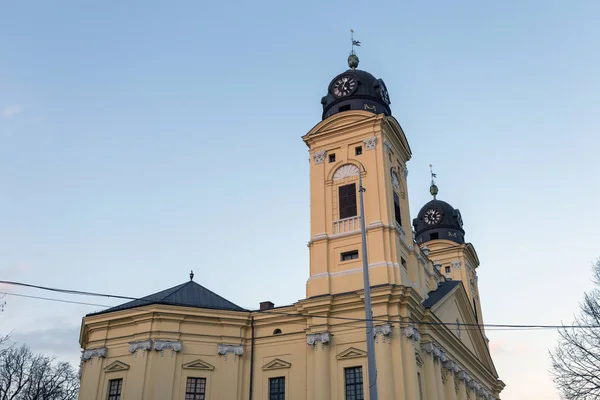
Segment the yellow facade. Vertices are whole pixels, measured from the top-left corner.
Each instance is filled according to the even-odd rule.
[[[443,241],[429,242],[422,248],[415,244],[410,222],[405,165],[412,155],[402,128],[393,117],[354,109],[327,117],[303,137],[310,154],[310,192],[311,210],[310,267],[305,298],[290,306],[253,311],[214,309],[173,304],[148,304],[84,317],[79,340],[83,349],[80,400],[108,400],[110,382],[120,379],[122,400],[186,399],[187,383],[203,384],[205,396],[193,398],[244,400],[270,400],[270,378],[284,378],[285,400],[342,400],[347,398],[346,374],[361,366],[364,398],[369,399],[368,388],[361,245],[358,215],[341,219],[340,186],[356,184],[360,172],[365,189],[365,217],[372,305],[375,322],[377,381],[380,399],[437,400],[498,399],[504,384],[498,379],[483,331],[478,328],[472,305],[474,299],[481,317],[478,291],[470,291],[470,282],[479,263],[472,245],[449,245]],[[451,269],[449,279],[444,276],[445,266],[456,266],[458,260],[464,267]],[[400,215],[394,214],[394,192],[399,200]]]

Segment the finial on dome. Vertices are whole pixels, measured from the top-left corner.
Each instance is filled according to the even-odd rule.
[[[435,184],[434,178],[438,177],[437,176],[433,171],[433,167],[432,164],[430,164],[431,180],[430,192],[434,199],[435,200],[438,193],[438,188]]]
[[[190,279],[190,281],[192,281],[194,277],[194,273],[192,269],[189,275]]]
[[[354,50],[354,46],[360,47],[361,46],[361,42],[357,40],[355,40],[353,35],[355,30],[351,29],[351,50],[350,54],[348,58],[348,64],[351,69],[355,69],[357,68],[359,63],[359,59]]]

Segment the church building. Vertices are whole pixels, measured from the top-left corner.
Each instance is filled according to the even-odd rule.
[[[322,100],[322,119],[302,137],[310,156],[310,211],[309,270],[305,298],[284,307],[265,302],[256,310],[244,309],[218,295],[190,279],[177,286],[83,317],[80,335],[82,354],[80,400],[369,400],[361,224],[364,217],[374,328],[377,386],[380,400],[496,400],[504,387],[493,364],[485,331],[477,282],[478,257],[473,244],[466,242],[460,210],[437,198],[438,189],[432,180],[433,200],[424,205],[411,222],[408,199],[407,166],[412,152],[402,127],[392,115],[390,98],[383,80],[358,68],[359,59],[353,51],[348,59],[349,68],[332,79]],[[364,187],[364,216],[360,211],[359,177]]]

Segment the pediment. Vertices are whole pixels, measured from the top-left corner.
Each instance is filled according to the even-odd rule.
[[[292,364],[288,362],[277,358],[269,362],[262,367],[263,370],[270,370],[281,369],[290,368]]]
[[[434,315],[441,321],[445,322],[450,330],[457,336],[456,320],[458,319],[459,324],[466,324],[460,331],[461,336],[460,340],[475,356],[478,359],[497,377],[497,372],[494,365],[483,333],[478,329],[469,327],[473,327],[478,323],[476,319],[468,296],[463,285],[459,285],[457,290],[454,290],[431,309]]]
[[[338,354],[336,357],[338,360],[356,358],[362,357],[366,357],[367,356],[367,352],[353,347],[351,347],[347,349]]]
[[[182,366],[185,369],[204,370],[208,370],[212,371],[216,368],[212,365],[200,359],[198,359],[187,363]]]
[[[109,372],[124,371],[129,369],[131,367],[127,364],[117,360],[113,362],[106,367],[104,369],[105,372]]]

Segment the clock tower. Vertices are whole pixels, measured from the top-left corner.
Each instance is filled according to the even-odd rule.
[[[449,280],[458,280],[462,281],[470,301],[476,319],[479,324],[483,324],[479,292],[477,282],[478,278],[476,270],[479,266],[479,260],[474,247],[471,243],[465,243],[462,217],[460,211],[446,202],[437,199],[438,188],[432,178],[430,190],[433,199],[422,207],[417,216],[413,221],[413,226],[417,243],[423,249],[427,248],[429,252],[429,257],[434,263],[435,268]]]
[[[368,72],[358,69],[358,57],[352,53],[348,59],[349,69],[334,77],[321,101],[323,108],[322,120],[302,138],[309,148],[310,176],[311,233],[308,245],[310,252],[310,275],[307,285],[307,297],[348,292],[363,289],[361,240],[359,206],[359,173],[363,179],[366,235],[371,286],[390,284],[418,287],[423,296],[436,285],[433,269],[422,255],[418,246],[414,246],[410,221],[406,179],[407,173],[406,163],[411,157],[411,150],[402,128],[391,112],[389,95],[385,83]]]

